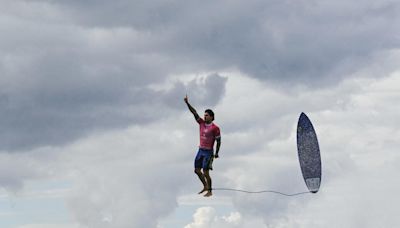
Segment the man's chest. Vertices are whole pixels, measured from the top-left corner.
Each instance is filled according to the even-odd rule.
[[[214,132],[213,128],[214,130],[213,126],[202,126],[200,129],[200,135],[203,137],[212,137],[214,136]]]

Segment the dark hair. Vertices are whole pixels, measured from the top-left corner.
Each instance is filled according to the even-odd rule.
[[[213,119],[214,121],[214,112],[210,109],[206,109],[205,112],[209,114]]]

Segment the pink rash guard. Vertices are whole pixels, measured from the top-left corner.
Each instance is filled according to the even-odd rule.
[[[216,139],[221,138],[220,130],[218,126],[217,125],[213,123],[207,124],[205,122],[202,118],[197,119],[197,121],[199,123],[200,131],[200,143],[199,148],[203,149],[212,150],[213,150],[214,143]]]

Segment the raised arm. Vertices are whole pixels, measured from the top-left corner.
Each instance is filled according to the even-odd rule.
[[[190,104],[188,101],[188,99],[187,94],[184,99],[185,103],[186,103],[188,108],[192,114],[193,114],[196,121],[200,118],[200,117],[197,112]]]

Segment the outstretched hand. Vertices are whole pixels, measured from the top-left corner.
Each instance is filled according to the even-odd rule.
[[[187,103],[188,103],[188,97],[186,93],[186,96],[184,98],[184,102]]]

